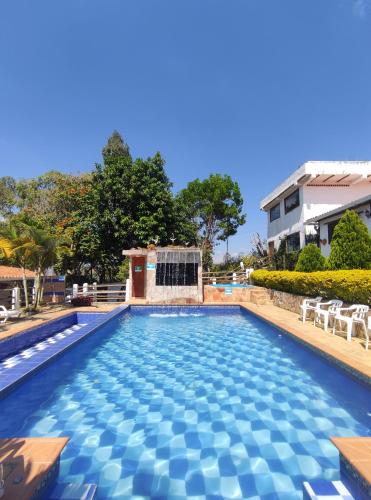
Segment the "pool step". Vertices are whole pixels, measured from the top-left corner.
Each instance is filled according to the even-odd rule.
[[[60,484],[56,485],[48,497],[48,500],[93,500],[96,495],[97,486],[94,484],[79,484],[70,483],[66,484]]]
[[[342,481],[333,481],[319,480],[315,480],[310,482],[303,482],[303,500],[356,500]]]
[[[17,354],[8,357],[0,361],[0,374],[22,362],[31,358],[38,352],[47,350],[51,346],[57,343],[75,332],[79,331],[82,327],[87,325],[84,323],[76,324],[57,333],[21,351]]]

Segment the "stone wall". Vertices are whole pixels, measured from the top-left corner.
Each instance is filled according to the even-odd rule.
[[[268,289],[269,294],[272,301],[274,305],[293,312],[300,314],[301,312],[300,306],[305,298],[309,298],[305,296],[291,294],[286,292]]]
[[[204,302],[245,302],[251,300],[251,292],[252,288],[228,287],[216,287],[209,285],[204,285]],[[226,289],[232,289],[232,294],[226,294]]]

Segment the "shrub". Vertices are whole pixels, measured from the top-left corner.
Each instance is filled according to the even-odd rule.
[[[92,297],[88,296],[79,296],[71,299],[71,305],[78,307],[85,306],[91,306],[93,301]]]
[[[279,290],[301,295],[312,296],[320,295],[328,299],[340,299],[349,303],[356,303],[371,304],[371,271],[365,270],[322,271],[309,273],[304,272],[276,271],[257,270],[252,273],[251,277],[253,284],[272,289]]]
[[[352,210],[347,210],[343,215],[334,230],[331,242],[331,248],[330,255],[328,259],[328,269],[371,269],[371,239],[367,227],[356,212]]]
[[[272,258],[274,268],[278,270],[288,270],[292,271],[295,267],[298,259],[299,252],[295,251],[288,251],[287,236],[284,236],[281,240],[278,250],[274,254]]]
[[[321,271],[325,269],[326,258],[321,254],[320,250],[315,244],[311,243],[303,248],[299,255],[298,261],[295,267],[295,271],[303,272],[307,272]]]

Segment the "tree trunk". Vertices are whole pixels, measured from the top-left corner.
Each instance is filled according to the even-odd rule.
[[[26,268],[22,267],[22,271],[23,277],[22,275],[23,286],[25,297],[25,306],[27,309],[29,305],[28,296],[27,282],[25,269]]]
[[[43,299],[45,284],[46,279],[45,270],[43,276],[42,281],[40,293],[40,302],[43,302]]]
[[[40,301],[40,297],[41,279],[41,272],[40,268],[37,268],[36,272],[35,287],[35,301],[34,308],[37,309],[39,305]]]

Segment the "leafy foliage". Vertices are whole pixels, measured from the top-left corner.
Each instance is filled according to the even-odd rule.
[[[15,195],[16,181],[11,177],[8,176],[0,178],[0,216],[6,216],[12,213],[15,203]]]
[[[70,175],[55,171],[50,171],[38,177],[16,181],[10,177],[0,178],[0,216],[6,217],[7,222],[15,227],[39,246],[49,248],[55,269],[65,274],[78,283],[122,279],[127,272],[122,257],[122,249],[150,244],[167,245],[171,242],[188,245],[203,243],[205,265],[211,265],[213,247],[216,241],[225,239],[234,234],[246,218],[242,213],[242,198],[237,184],[228,176],[212,175],[204,181],[196,180],[177,196],[172,193],[172,185],[165,172],[164,161],[159,153],[150,158],[132,160],[128,146],[118,132],[114,131],[102,151],[104,163],[96,166],[92,173],[80,175]],[[27,262],[27,267],[37,268],[39,275],[46,259],[34,251],[32,263]],[[11,262],[20,265],[20,252],[4,255],[0,248],[0,259],[6,258]]]
[[[367,227],[356,212],[352,210],[347,210],[343,215],[334,230],[331,242],[331,248],[330,255],[328,259],[328,269],[371,269],[371,239]]]
[[[102,155],[105,162],[111,159],[116,158],[125,158],[132,159],[129,151],[129,147],[124,141],[122,137],[116,129],[109,138],[107,143],[102,150]]]
[[[238,184],[232,180],[230,176],[226,175],[213,174],[203,181],[197,179],[189,183],[178,195],[178,203],[184,207],[187,212],[187,217],[198,230],[201,243],[203,249],[209,249],[212,251],[217,241],[224,241],[228,238],[236,233],[239,227],[245,223],[246,217],[242,212],[243,206],[243,201]]]
[[[252,282],[256,285],[268,288],[311,297],[319,295],[331,299],[340,299],[350,303],[356,303],[371,304],[371,271],[365,270],[322,271],[310,273],[283,271],[277,271],[255,270],[251,276]]]
[[[118,267],[122,259],[122,250],[136,246],[145,246],[154,241],[161,246],[168,243],[173,233],[178,234],[181,226],[179,222],[178,211],[174,209],[174,200],[170,189],[171,184],[164,170],[164,162],[158,152],[153,158],[132,160],[129,156],[106,159],[104,165],[97,165],[92,177],[90,188],[83,199],[82,207],[76,214],[75,241],[76,251],[80,259],[95,269],[101,282],[107,278],[113,279],[118,271]]]
[[[73,212],[77,210],[79,206],[81,198],[88,189],[90,178],[90,174],[78,175],[71,175],[62,173],[55,171],[51,171],[33,179],[19,181],[16,186],[16,207],[20,210],[22,214],[28,216],[41,225],[46,226],[51,232],[55,233],[62,232],[71,225],[71,219]]]
[[[326,261],[325,257],[321,254],[320,250],[315,244],[311,243],[306,245],[300,253],[297,263],[295,267],[295,271],[304,272],[308,272],[321,271],[325,269]]]
[[[280,245],[278,249],[274,254],[272,258],[273,267],[277,270],[294,270],[299,256],[299,252],[293,251],[289,251],[287,243],[287,236],[281,239]]]

